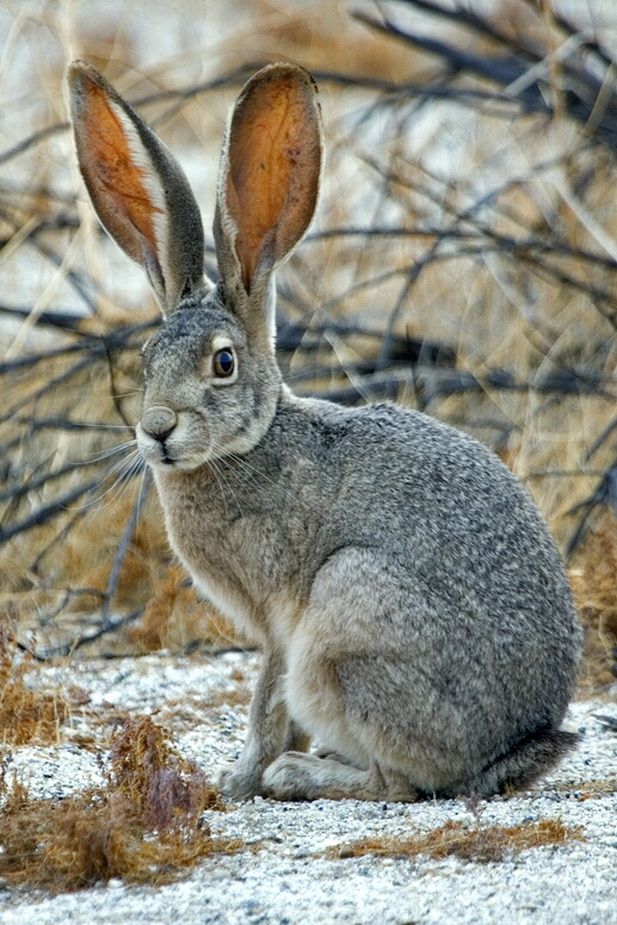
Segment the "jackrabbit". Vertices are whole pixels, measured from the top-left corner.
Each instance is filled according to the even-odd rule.
[[[559,554],[536,507],[508,469],[477,441],[425,415],[387,403],[349,410],[324,401],[298,398],[284,385],[275,358],[274,272],[304,235],[316,207],[321,168],[321,128],[314,83],[303,69],[283,63],[263,68],[246,83],[232,112],[221,157],[214,231],[221,280],[215,285],[203,275],[203,234],[200,214],[184,174],[163,143],[92,67],[76,61],[69,71],[75,139],[81,171],[100,221],[125,252],[145,268],[165,321],[144,347],[145,396],[137,437],[141,453],[153,471],[172,547],[204,594],[241,629],[263,645],[263,665],[251,707],[248,740],[237,762],[222,777],[223,792],[237,799],[261,793],[280,799],[346,798],[412,801],[419,795],[491,794],[527,783],[554,763],[577,737],[559,728],[575,683],[582,636]],[[322,746],[319,753],[306,753],[310,736]]]

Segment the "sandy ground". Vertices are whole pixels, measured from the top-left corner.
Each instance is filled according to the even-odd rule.
[[[471,863],[458,860],[368,858],[333,860],[320,856],[329,848],[374,835],[406,836],[434,829],[449,820],[478,825],[471,807],[460,799],[407,805],[321,801],[310,804],[280,804],[259,798],[207,816],[214,833],[244,838],[246,849],[236,856],[208,858],[180,882],[157,888],[130,887],[117,880],[79,893],[48,898],[25,891],[0,891],[0,922],[24,925],[55,923],[196,923],[399,923],[589,923],[617,923],[617,733],[596,717],[617,715],[615,697],[601,702],[587,701],[573,705],[568,724],[585,732],[578,750],[530,791],[480,805],[480,824],[510,824],[558,818],[567,825],[583,827],[584,839],[556,847],[535,848],[497,863]],[[79,685],[91,694],[90,707],[101,713],[117,708],[138,714],[149,713],[174,731],[176,745],[214,777],[217,769],[238,754],[246,728],[247,706],[226,703],[227,695],[252,687],[260,656],[235,652],[187,659],[158,656],[109,662],[92,660],[67,669],[50,668],[37,673],[36,683]],[[85,731],[102,736],[104,727],[75,714],[59,747],[15,749],[13,768],[37,796],[59,797],[99,781],[100,773],[95,754],[76,744]]]

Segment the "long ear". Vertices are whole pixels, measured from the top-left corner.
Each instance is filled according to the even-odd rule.
[[[85,62],[74,61],[68,71],[71,102],[71,114],[80,169],[98,217],[110,235],[130,257],[144,267],[163,313],[172,312],[181,297],[203,286],[203,231],[200,213],[184,173],[164,144],[97,71]]]
[[[275,63],[260,70],[244,86],[234,108],[222,152],[214,229],[220,270],[225,286],[233,290],[239,301],[236,310],[241,312],[242,302],[254,316],[256,299],[262,301],[272,269],[287,258],[304,234],[313,216],[318,196],[322,156],[321,125],[315,85],[308,73],[298,66]]]

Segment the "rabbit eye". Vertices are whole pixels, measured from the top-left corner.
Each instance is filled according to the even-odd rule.
[[[216,352],[213,357],[213,370],[216,377],[223,378],[227,378],[233,374],[235,366],[235,359],[231,349],[221,349]]]

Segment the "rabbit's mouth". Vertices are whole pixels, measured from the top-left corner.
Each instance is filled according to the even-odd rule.
[[[176,449],[162,445],[154,445],[149,441],[145,444],[138,443],[142,458],[151,468],[161,471],[181,470],[188,471],[195,469],[207,462],[204,453],[180,452]]]
[[[175,462],[173,458],[169,456],[167,451],[165,447],[163,447],[163,457],[161,461],[163,465],[169,466],[173,466]]]
[[[161,470],[191,470],[203,465],[209,454],[187,444],[186,435],[182,436],[183,428],[179,422],[173,421],[173,426],[168,426],[165,430],[161,427],[155,430],[151,426],[153,415],[144,416],[136,428],[136,435],[138,448],[143,460],[154,469]],[[158,419],[163,420],[162,413]],[[167,423],[172,424],[171,417]]]

